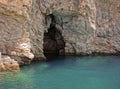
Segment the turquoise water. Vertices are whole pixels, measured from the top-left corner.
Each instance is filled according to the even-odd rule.
[[[32,63],[31,65],[25,66],[22,69],[19,73],[3,73],[5,72],[0,73],[0,89],[120,89],[120,56],[89,56],[83,57],[65,56],[61,56],[57,57],[53,56],[49,56],[48,58],[50,61],[40,63],[38,62]]]

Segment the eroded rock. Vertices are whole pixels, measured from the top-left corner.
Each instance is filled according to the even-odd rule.
[[[55,44],[53,40],[47,39],[46,42],[51,43],[50,47],[51,49],[52,44],[54,44],[56,48],[60,48],[59,52],[64,54],[66,55],[70,54],[71,55],[89,55],[97,53],[98,54],[119,54],[120,52],[120,39],[119,41],[120,35],[120,1],[118,0],[0,0],[0,52],[4,55],[8,55],[22,64],[28,64],[33,60],[43,60],[45,59],[43,47],[44,41],[44,34],[45,30],[47,32],[50,27],[51,23],[55,23],[55,28],[59,30],[61,34],[60,38],[58,33],[55,38],[57,43]],[[48,14],[49,15],[53,15],[54,16],[54,21],[52,21],[53,19],[49,18]]]
[[[4,56],[2,55],[0,59],[0,71],[12,71],[16,72],[20,70],[20,68],[18,62],[13,59],[12,59],[8,56]]]

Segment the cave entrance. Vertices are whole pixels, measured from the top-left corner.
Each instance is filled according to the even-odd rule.
[[[56,27],[56,23],[55,18],[53,14],[50,14],[50,16],[49,14],[47,18],[49,18],[49,21],[50,23],[48,28],[47,31],[44,32],[44,42],[43,46],[44,54],[58,54],[56,55],[64,54],[64,51],[65,43],[63,39],[61,31]]]

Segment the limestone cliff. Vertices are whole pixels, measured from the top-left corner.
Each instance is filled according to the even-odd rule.
[[[55,53],[69,55],[79,55],[102,54],[119,54],[120,52],[120,1],[118,0],[0,0],[0,51],[5,57],[5,55],[9,56],[13,59],[18,61],[19,64],[26,64],[30,63],[33,59],[37,59],[41,60],[45,59],[44,52],[47,53]]]

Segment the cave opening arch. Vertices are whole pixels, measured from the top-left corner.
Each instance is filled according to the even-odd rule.
[[[56,22],[56,17],[52,14],[48,14],[50,15],[47,15],[45,19],[46,19],[47,31],[44,31],[44,37],[43,42],[44,40],[43,48],[44,54],[50,54],[63,55],[65,52],[65,43],[64,39],[62,35],[61,28],[60,30],[57,26],[59,25],[59,27],[62,25],[58,24],[60,22]]]

